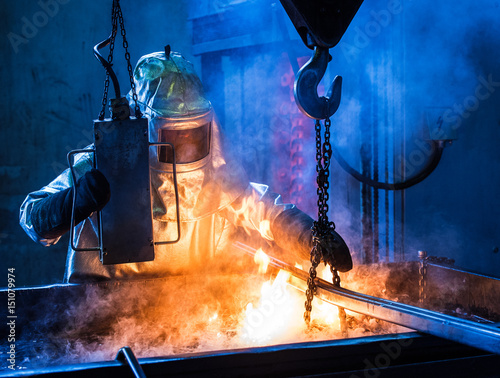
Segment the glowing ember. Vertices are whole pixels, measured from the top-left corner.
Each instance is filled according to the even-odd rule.
[[[331,304],[323,301],[315,297],[313,304],[313,310],[311,313],[311,321],[317,321],[335,328],[335,330],[340,330],[340,323],[338,315],[338,307]]]
[[[248,303],[246,307],[242,336],[244,342],[261,345],[292,340],[296,336],[307,331],[306,325],[303,319],[305,294],[305,283],[293,280],[288,272],[281,269],[275,279],[264,282],[261,288],[261,296],[257,304]],[[338,307],[315,298],[311,318],[315,326],[322,328],[327,327],[332,331],[337,332],[340,328],[340,323],[338,317]],[[260,249],[255,253],[254,260],[259,266],[259,273],[266,273],[270,258]],[[331,281],[331,273],[329,269],[325,269],[322,276],[326,279]]]
[[[320,277],[326,281],[331,283],[333,280],[333,275],[329,267],[330,266],[324,266],[321,270],[319,266],[318,268],[318,272]]]
[[[284,271],[280,271],[268,281],[270,258],[261,250],[253,254],[260,273],[266,272],[266,276],[248,272],[235,274],[220,273],[217,269],[206,275],[176,276],[139,283],[133,282],[65,288],[63,292],[68,294],[60,296],[57,291],[46,291],[43,303],[55,303],[64,310],[57,313],[48,313],[28,323],[19,342],[19,355],[26,367],[41,367],[51,365],[88,362],[113,359],[118,349],[126,345],[130,346],[138,358],[239,348],[254,346],[335,339],[343,336],[340,330],[337,307],[314,297],[310,328],[303,320],[306,283]],[[369,290],[368,294],[385,295],[385,282],[389,270],[360,268],[342,276],[344,287]],[[355,337],[392,332],[406,331],[397,326],[384,324],[376,320],[347,311],[348,337]],[[331,283],[331,273],[328,266],[318,270],[318,275]],[[248,265],[245,258],[244,267]]]
[[[265,239],[272,240],[273,239],[271,230],[270,221],[268,220],[263,220],[259,222],[259,231],[263,238],[264,237]]]
[[[261,290],[261,297],[255,308],[252,303],[248,303],[246,310],[246,315],[243,326],[243,339],[249,342],[259,344],[263,344],[280,340],[288,336],[290,331],[297,327],[297,322],[301,320],[300,300],[298,303],[296,297],[291,294],[287,287],[287,282],[290,278],[290,274],[281,270],[273,281],[268,281],[263,284]]]
[[[259,269],[258,272],[261,273],[265,273],[267,272],[267,268],[270,261],[270,257],[259,248],[255,254],[254,259],[255,263],[259,265]]]

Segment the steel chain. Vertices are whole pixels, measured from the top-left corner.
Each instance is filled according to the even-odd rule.
[[[427,283],[427,258],[425,258],[420,262],[419,273],[419,304],[424,305],[426,300],[427,288],[426,289]]]
[[[113,60],[114,46],[119,22],[120,28],[120,32],[123,39],[123,47],[125,51],[125,56],[132,93],[132,97],[135,104],[135,115],[137,119],[143,117],[138,104],[138,97],[136,91],[136,86],[133,77],[133,73],[132,66],[130,61],[131,57],[128,51],[128,43],[126,37],[126,33],[123,16],[119,2],[119,0],[113,0],[112,11],[112,32],[109,47],[108,63],[111,64]],[[105,110],[107,103],[110,77],[108,72],[106,75],[101,111],[99,115],[99,120],[104,120],[105,116]]]
[[[329,204],[328,206],[329,195],[328,191],[329,187],[329,170],[332,153],[330,141],[330,133],[331,121],[327,118],[325,121],[325,140],[322,144],[321,127],[320,120],[316,120],[315,125],[316,149],[317,192],[318,198],[317,202],[318,208],[318,220],[313,223],[312,231],[313,245],[310,258],[311,264],[307,285],[304,318],[307,324],[309,324],[312,307],[312,301],[317,289],[314,281],[317,275],[317,268],[323,256],[321,241],[331,237],[331,233],[335,228],[335,223],[328,220]],[[334,256],[330,267],[333,277],[333,284],[340,287],[340,277],[335,266]],[[343,332],[347,325],[345,313],[344,309],[339,308],[339,315]]]
[[[310,322],[310,316],[312,308],[312,302],[313,298],[316,293],[316,286],[314,281],[316,277],[316,269],[320,262],[321,257],[319,252],[317,246],[313,246],[311,253],[310,259],[311,263],[311,266],[309,270],[309,276],[307,282],[308,287],[306,291],[306,297],[304,318],[307,324],[311,323]]]
[[[332,147],[330,141],[330,132],[331,122],[328,117],[325,121],[325,142],[323,146],[323,154],[326,161],[324,164],[326,166],[325,169],[327,173],[327,177],[329,177],[329,170],[332,154]],[[348,327],[347,320],[347,316],[344,308],[338,306],[338,312],[340,324],[341,331],[345,338],[347,336]],[[330,268],[332,275],[332,281],[335,286],[340,287],[341,285],[341,280],[335,264],[334,256],[332,256],[331,266],[330,264]],[[328,230],[335,230],[335,225],[333,221],[328,221],[327,213],[328,211],[328,206],[329,194],[327,190],[325,190],[325,207],[325,225]],[[326,184],[326,188],[329,189],[329,181],[327,180]]]
[[[113,60],[113,56],[115,39],[117,32],[117,15],[115,11],[115,0],[113,2],[111,18],[112,22],[112,32],[109,47],[108,63],[111,65]],[[106,76],[102,101],[102,107],[99,116],[99,120],[104,120],[105,116],[105,111],[107,103],[108,95],[109,88],[110,78],[108,71],[106,69]]]
[[[133,71],[132,66],[130,60],[130,54],[128,51],[128,43],[126,37],[126,33],[123,16],[120,5],[119,4],[119,0],[116,0],[117,4],[117,12],[120,24],[121,29],[121,33],[123,40],[123,47],[125,51],[125,58],[127,62],[127,66],[129,77],[132,93],[132,97],[135,104],[135,115],[137,119],[143,117],[138,104],[138,97],[136,91],[136,87],[133,76]]]

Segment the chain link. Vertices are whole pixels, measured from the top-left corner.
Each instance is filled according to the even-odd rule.
[[[127,62],[127,66],[129,77],[132,93],[132,97],[135,104],[135,114],[136,118],[141,118],[142,114],[138,105],[138,97],[136,91],[136,86],[134,81],[133,74],[132,66],[130,60],[130,54],[128,51],[128,43],[126,37],[126,32],[122,13],[121,8],[119,5],[119,0],[116,0],[118,4],[117,8],[117,12],[120,24],[121,29],[121,33],[123,40],[123,47],[125,51],[125,58]]]
[[[312,301],[317,289],[314,280],[317,274],[316,269],[321,258],[319,249],[318,236],[319,232],[318,228],[320,221],[321,223],[324,209],[323,205],[324,195],[324,187],[322,183],[325,178],[323,168],[322,140],[321,135],[321,124],[319,120],[316,120],[315,125],[316,149],[316,162],[317,182],[318,184],[317,189],[318,201],[317,199],[318,213],[318,220],[313,223],[312,231],[313,245],[310,256],[311,266],[309,270],[309,276],[307,282],[308,287],[306,291],[306,295],[304,319],[308,325],[310,323],[310,319],[312,307]]]
[[[130,59],[131,59],[130,54],[128,51],[128,43],[126,37],[126,33],[123,16],[119,2],[119,0],[113,0],[112,11],[112,32],[109,47],[108,63],[111,65],[113,58],[115,40],[118,29],[118,23],[120,27],[120,32],[123,39],[123,47],[125,51],[125,58],[126,60],[133,100],[135,104],[135,115],[137,119],[143,117],[138,104],[138,97],[136,91],[136,86],[133,77],[133,71]],[[102,102],[102,108],[99,116],[99,120],[104,120],[105,114],[105,110],[107,103],[109,87],[109,73],[106,73],[106,77]]]
[[[311,266],[309,270],[309,276],[307,282],[308,287],[306,291],[306,297],[304,319],[308,325],[310,322],[310,316],[312,308],[312,302],[313,298],[316,293],[317,289],[314,281],[317,274],[316,269],[319,264],[321,260],[321,256],[317,245],[314,245],[310,255]]]
[[[111,13],[112,26],[112,30],[109,48],[108,62],[111,66],[113,60],[114,46],[116,36],[117,32],[117,15],[115,11],[115,5],[113,0],[112,15]],[[105,116],[105,111],[107,103],[109,87],[110,79],[109,73],[106,69],[106,76],[102,101],[102,105],[101,110],[99,116],[99,120],[104,120]]]
[[[317,274],[316,270],[323,256],[321,241],[327,239],[332,236],[331,231],[335,230],[335,223],[328,220],[328,215],[329,207],[328,203],[329,197],[329,170],[332,153],[332,148],[330,142],[330,131],[331,123],[330,119],[325,119],[325,134],[324,143],[322,143],[321,128],[321,123],[317,119],[315,123],[316,149],[317,194],[318,198],[317,202],[318,208],[318,220],[314,222],[312,227],[313,245],[310,258],[311,264],[307,285],[304,318],[308,325],[310,322],[310,315],[312,308],[312,301],[317,289],[314,281]],[[330,268],[333,276],[333,285],[340,287],[340,277],[336,268],[333,255]],[[339,316],[343,334],[347,328],[346,314],[344,308],[339,308]]]
[[[426,289],[427,283],[427,259],[426,257],[421,260],[419,268],[419,304],[424,305],[426,300],[427,288]]]

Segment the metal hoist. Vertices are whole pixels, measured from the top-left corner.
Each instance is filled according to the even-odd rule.
[[[136,87],[134,81],[124,22],[119,0],[113,0],[112,9],[112,31],[109,37],[94,47],[94,54],[106,71],[101,111],[93,126],[94,134],[93,148],[72,151],[68,153],[68,161],[74,182],[76,182],[78,170],[76,166],[79,158],[87,154],[92,155],[92,165],[103,173],[110,185],[111,196],[108,204],[97,215],[98,240],[95,246],[75,247],[74,242],[74,199],[70,235],[71,247],[77,252],[100,251],[100,259],[103,265],[150,261],[154,260],[154,249],[156,245],[174,243],[180,240],[179,205],[174,147],[171,143],[150,141],[148,119],[142,115],[137,100]],[[177,233],[176,239],[167,241],[157,241],[154,237],[153,229],[149,159],[150,148],[169,147],[173,158],[173,175],[176,207]],[[118,27],[122,37],[131,89],[127,98],[121,95],[120,86],[113,68],[113,56]],[[108,102],[108,95],[110,80],[113,84],[115,97],[109,101],[111,118],[105,118],[105,109]],[[99,50],[109,46],[109,54],[107,60],[103,58]],[[129,97],[133,103],[134,116],[130,115]]]
[[[430,139],[431,155],[426,164],[416,173],[400,182],[392,183],[380,182],[362,174],[349,165],[330,141],[331,116],[336,112],[340,104],[342,79],[339,75],[335,77],[325,96],[318,96],[317,89],[331,58],[328,50],[337,45],[364,0],[317,0],[312,4],[306,0],[280,0],[305,45],[314,50],[314,55],[298,72],[294,87],[295,100],[300,110],[307,116],[315,120],[318,197],[318,219],[312,228],[313,238],[313,247],[311,253],[310,279],[308,283],[305,318],[306,322],[310,321],[311,302],[315,292],[316,267],[322,259],[330,263],[335,285],[340,286],[340,278],[335,268],[336,262],[334,256],[325,256],[325,245],[332,243],[335,225],[328,220],[329,178],[329,168],[332,155],[345,171],[365,185],[384,190],[403,190],[421,182],[431,174],[439,163],[446,143],[450,143],[454,138],[440,133]],[[345,312],[340,308],[341,324],[345,331]],[[442,118],[437,116],[437,130],[441,130]],[[321,120],[324,120],[324,142],[321,133]],[[337,237],[333,242],[341,243],[341,238]]]
[[[327,247],[333,245],[342,245],[347,248],[344,242],[335,231],[335,223],[329,220],[328,215],[330,164],[332,156],[332,148],[330,141],[331,116],[336,112],[340,104],[342,80],[341,76],[336,76],[325,96],[318,96],[317,88],[325,72],[330,58],[329,49],[335,46],[340,40],[364,0],[338,1],[319,0],[313,5],[305,0],[280,0],[282,4],[306,46],[314,50],[314,55],[298,72],[294,86],[294,93],[297,106],[307,116],[315,120],[315,126],[318,218],[313,224],[312,231],[313,245],[310,258],[311,264],[307,286],[304,319],[309,326],[310,322],[313,298],[317,290],[315,280],[317,274],[316,270],[321,260],[328,261],[333,277],[333,284],[340,287],[340,277],[336,265],[335,256],[330,256]],[[345,310],[339,306],[339,317],[342,333],[347,334],[347,320]],[[322,129],[321,120],[324,120],[324,135],[321,134]]]

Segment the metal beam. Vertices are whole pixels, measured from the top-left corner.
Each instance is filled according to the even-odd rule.
[[[316,278],[317,296],[322,300],[346,309],[419,331],[428,334],[454,341],[493,353],[500,354],[500,329],[490,326],[462,319],[425,309],[363,294],[337,287],[322,279]],[[310,274],[270,256],[270,265],[289,272],[294,276],[306,282]],[[241,243],[235,243],[234,245],[249,254],[256,253],[252,248]]]
[[[427,335],[412,333],[371,336],[359,338],[343,339],[217,351],[212,351],[145,358],[140,358],[141,367],[148,378],[163,377],[220,377],[225,378],[242,377],[312,377],[361,377],[365,376],[402,377],[448,376],[453,377],[498,377],[498,367],[500,363],[500,356],[490,354],[453,342]],[[117,360],[104,361],[71,365],[51,365],[33,370],[18,370],[14,372],[6,372],[0,368],[1,377],[29,377],[84,378],[131,377],[130,369]]]

